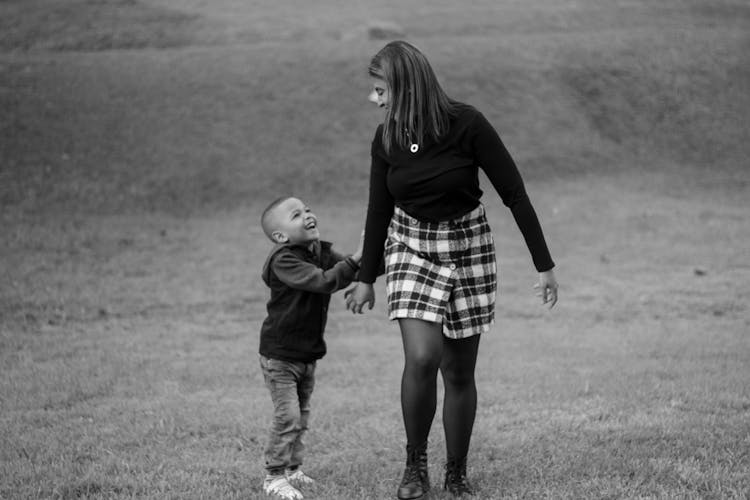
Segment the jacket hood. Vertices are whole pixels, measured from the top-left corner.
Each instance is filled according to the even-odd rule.
[[[286,243],[279,244],[275,244],[267,257],[262,270],[262,278],[266,285],[270,286],[270,281],[271,263],[276,254],[285,249],[298,247],[307,250],[307,248],[302,246]],[[321,248],[326,246],[330,247],[331,243],[324,241],[316,241],[313,247],[313,251],[316,255],[320,255]]]
[[[262,273],[262,278],[265,284],[270,286],[270,265],[272,260],[277,253],[283,249],[291,246],[287,244],[275,244],[271,251],[269,253],[267,257],[263,266]]]

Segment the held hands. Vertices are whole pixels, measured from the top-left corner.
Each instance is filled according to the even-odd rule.
[[[345,292],[346,308],[356,314],[362,314],[364,305],[367,304],[370,311],[373,307],[375,302],[374,288],[373,285],[368,283],[358,282],[356,285]]]
[[[345,293],[346,308],[352,311],[352,313],[359,314],[363,313],[363,307],[367,304],[369,309],[373,308],[375,302],[374,289],[372,284],[357,282],[353,288],[348,289]],[[364,231],[362,231],[359,242],[358,248],[352,256],[352,259],[359,264],[361,260],[364,243]]]
[[[537,291],[536,295],[541,297],[543,304],[547,304],[550,309],[557,303],[558,297],[558,284],[552,269],[544,272],[539,273],[539,282],[533,286]]]

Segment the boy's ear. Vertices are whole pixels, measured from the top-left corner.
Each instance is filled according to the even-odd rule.
[[[286,243],[288,240],[288,236],[282,232],[277,230],[272,232],[272,236],[273,240],[277,243]]]

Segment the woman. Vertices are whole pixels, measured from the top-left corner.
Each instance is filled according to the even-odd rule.
[[[426,57],[407,41],[390,42],[374,56],[368,69],[374,85],[369,100],[385,110],[384,122],[378,126],[372,143],[370,185],[363,254],[358,284],[347,295],[347,309],[360,314],[366,304],[371,309],[375,302],[373,286],[384,251],[389,319],[398,319],[406,359],[401,383],[401,403],[407,439],[406,467],[397,495],[399,499],[420,499],[429,489],[427,470],[427,440],[436,409],[437,371],[442,373],[445,391],[443,415],[447,454],[444,488],[456,496],[473,493],[466,478],[466,461],[476,410],[475,368],[481,332],[488,332],[493,321],[496,286],[496,266],[493,240],[485,215],[477,171],[481,167],[504,203],[509,207],[526,242],[539,275],[539,295],[550,308],[557,302],[557,284],[553,270],[554,265],[537,217],[516,166],[495,130],[480,112],[470,106],[450,99],[441,87]]]

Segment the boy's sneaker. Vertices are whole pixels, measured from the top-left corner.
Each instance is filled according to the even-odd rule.
[[[263,488],[266,494],[280,499],[289,500],[303,500],[303,495],[299,490],[290,484],[286,476],[284,475],[267,475],[264,481]]]
[[[315,480],[314,480],[303,472],[301,469],[297,468],[296,470],[291,470],[287,473],[287,477],[289,481],[293,484],[297,486],[309,486],[315,484]]]

